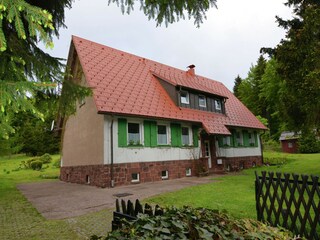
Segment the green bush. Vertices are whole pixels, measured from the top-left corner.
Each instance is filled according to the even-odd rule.
[[[57,160],[53,163],[53,167],[58,168],[60,168],[61,164],[61,160],[59,160],[61,159]]]
[[[51,163],[52,159],[51,155],[47,153],[44,154],[40,157],[39,158],[40,162],[41,160],[43,164]]]
[[[137,221],[129,222],[123,219],[121,229],[109,233],[107,237],[92,236],[91,240],[106,239],[190,239],[272,239],[293,239],[293,235],[288,231],[282,228],[271,227],[258,221],[250,219],[235,219],[225,213],[216,210],[204,209],[196,209],[189,207],[184,207],[180,209],[172,207],[165,209],[164,215],[151,217],[143,214],[139,215]]]
[[[315,134],[313,133],[309,133],[307,134],[303,134],[299,140],[298,143],[299,148],[299,152],[304,153],[319,153],[320,151],[320,141],[318,140],[317,139]]]
[[[36,170],[41,170],[42,169],[42,165],[43,165],[42,161],[36,160],[34,162],[33,160],[30,164],[31,169]]]

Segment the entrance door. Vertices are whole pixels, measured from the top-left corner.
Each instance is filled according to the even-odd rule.
[[[208,167],[211,168],[212,168],[211,156],[210,145],[210,141],[206,140],[208,141],[204,141],[205,153],[205,157],[208,157]]]

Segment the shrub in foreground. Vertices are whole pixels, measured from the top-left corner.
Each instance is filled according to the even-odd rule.
[[[30,164],[30,167],[34,170],[41,170],[42,169],[42,165],[43,165],[42,161],[36,160],[34,162],[33,160]]]
[[[131,222],[122,219],[122,228],[118,230],[111,232],[105,237],[91,236],[92,240],[104,239],[108,240],[121,239],[193,239],[280,239],[294,239],[292,233],[282,228],[274,228],[255,220],[247,219],[235,219],[225,213],[216,210],[204,209],[194,209],[190,207],[184,207],[180,209],[179,209],[173,207],[165,209],[164,215],[151,217],[143,214],[138,215],[138,220]]]

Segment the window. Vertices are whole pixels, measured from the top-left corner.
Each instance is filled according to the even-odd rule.
[[[130,123],[129,121],[128,126],[128,144],[131,145],[137,145],[141,144],[141,137],[140,124],[138,123]]]
[[[168,179],[168,170],[165,170],[161,172],[161,178],[164,179]]]
[[[202,95],[199,95],[199,106],[202,107],[206,107],[206,97]]]
[[[249,132],[248,134],[249,144],[250,146],[254,146],[255,144],[255,139],[253,133]]]
[[[140,178],[139,173],[132,173],[131,176],[131,182],[139,182],[140,180]]]
[[[219,100],[215,99],[214,103],[215,101],[215,110],[220,111],[222,110],[222,105],[221,100]]]
[[[182,145],[190,145],[191,141],[190,140],[190,128],[188,127],[183,127],[181,128],[182,134]]]
[[[158,145],[164,145],[168,144],[168,134],[167,129],[168,129],[166,125],[158,125],[158,130],[157,141]]]
[[[241,131],[237,131],[236,134],[236,138],[237,146],[243,146],[243,137]]]
[[[191,176],[192,175],[191,168],[187,168],[186,171],[186,176]]]
[[[293,143],[292,142],[288,142],[288,148],[293,148]]]
[[[231,146],[231,140],[230,136],[224,136],[223,139],[223,146]]]
[[[189,104],[189,93],[185,91],[181,91],[180,94],[180,100],[182,104]]]

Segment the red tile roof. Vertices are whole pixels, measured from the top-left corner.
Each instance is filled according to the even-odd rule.
[[[72,41],[80,61],[86,79],[89,85],[93,90],[93,95],[97,109],[99,113],[108,113],[166,119],[200,122],[208,133],[213,134],[231,134],[225,126],[236,126],[257,129],[265,129],[263,124],[221,83],[201,76],[188,74],[184,71],[150,60],[140,57],[118,50],[81,38],[73,36]],[[175,86],[182,86],[206,92],[227,98],[226,105],[226,115],[222,114],[178,107],[173,101],[165,90],[155,76],[157,76]]]

